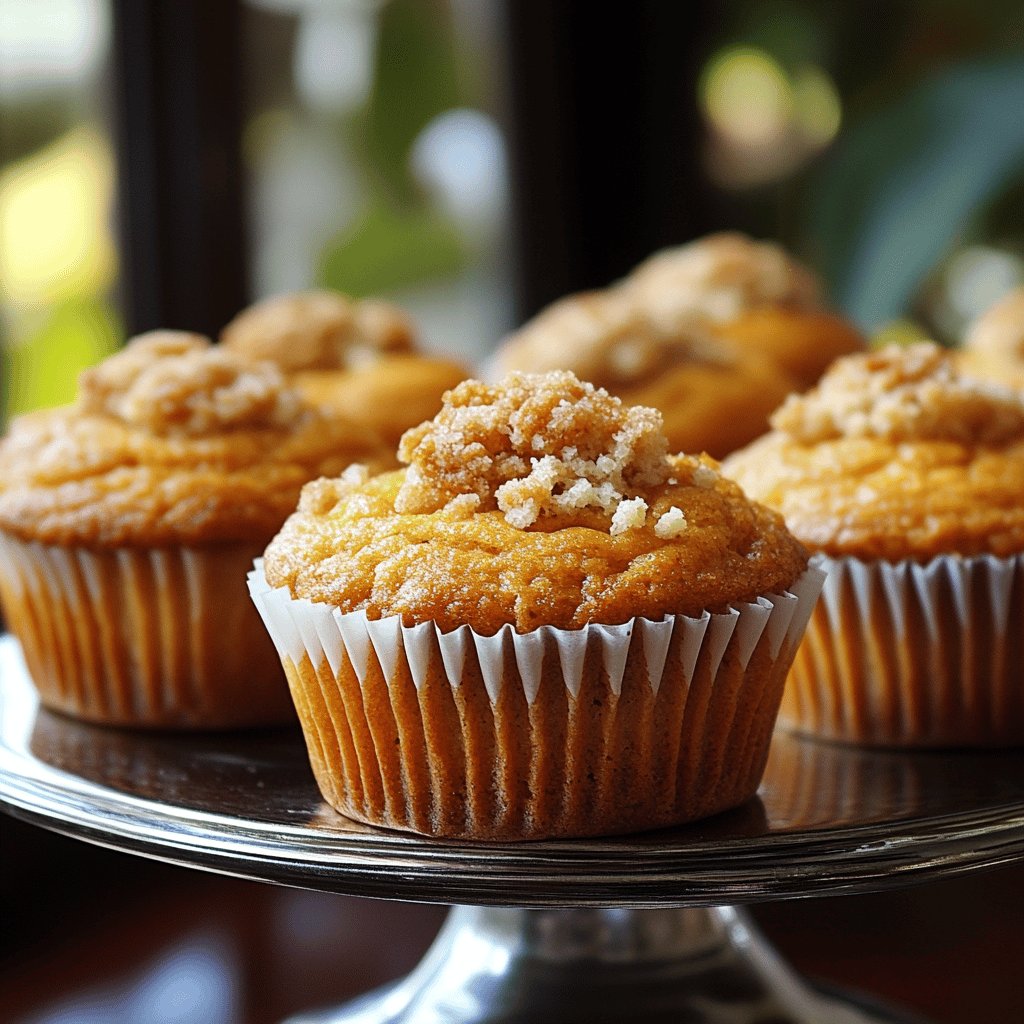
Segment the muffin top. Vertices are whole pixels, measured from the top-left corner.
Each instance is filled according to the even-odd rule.
[[[817,278],[776,244],[756,241],[737,233],[719,233],[653,255],[612,288],[572,295],[552,304],[509,337],[496,355],[500,371],[544,372],[553,369],[569,369],[581,377],[616,392],[644,385],[676,367],[695,365],[734,367],[747,357],[749,344],[738,350],[719,330],[720,325],[752,310],[781,306],[791,309],[820,310],[821,294]]]
[[[951,355],[930,342],[897,348],[839,359],[816,388],[801,396],[791,396],[772,418],[773,431],[726,460],[725,468],[755,498],[782,512],[790,528],[807,546],[838,556],[924,561],[939,554],[1014,554],[1024,549],[1024,396],[1014,390],[974,379],[959,372]]]
[[[567,369],[598,386],[615,391],[641,386],[675,367],[698,364],[732,367],[739,356],[697,327],[684,331],[663,326],[630,296],[615,288],[569,296],[552,304],[508,339],[496,358],[503,372],[522,370],[533,372]]]
[[[307,370],[350,370],[366,366],[388,355],[414,350],[414,329],[407,315],[397,307],[378,300],[357,300],[334,291],[310,290],[271,297],[242,311],[222,330],[221,341],[227,349],[251,359],[272,361],[286,373]]]
[[[810,310],[822,308],[823,301],[820,284],[816,276],[775,243],[754,240],[740,233],[722,232],[704,237],[684,245],[663,250],[648,258],[620,283],[619,288],[646,305],[657,315],[672,322],[688,321],[720,323],[733,319],[750,310],[766,306],[780,306]]]
[[[789,587],[806,567],[806,555],[775,513],[747,500],[710,459],[668,454],[658,411],[630,406],[565,371],[533,375],[514,373],[498,386],[468,380],[449,392],[438,416],[405,434],[398,454],[408,468],[379,476],[354,468],[338,479],[317,481],[304,488],[299,508],[265,552],[265,573],[271,585],[289,587],[293,596],[334,604],[345,612],[364,608],[370,618],[401,614],[407,623],[432,621],[446,631],[467,623],[483,635],[510,623],[521,633],[543,625],[577,629],[590,622],[617,624],[636,616],[693,615]]]
[[[17,418],[0,446],[0,527],[26,540],[93,546],[151,546],[263,539],[272,535],[292,509],[302,484],[323,473],[338,473],[355,460],[385,464],[379,440],[355,423],[327,415],[305,404],[272,363],[251,362],[211,345],[207,338],[182,332],[158,331],[134,339],[124,349],[81,376],[75,405]]]

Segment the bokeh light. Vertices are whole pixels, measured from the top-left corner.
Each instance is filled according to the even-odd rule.
[[[72,131],[41,151],[0,171],[0,295],[6,303],[23,306],[57,302],[108,288],[114,280],[116,257],[109,223],[114,181],[113,159],[107,141],[95,131],[84,127]]]
[[[737,189],[755,187],[786,178],[831,143],[839,132],[842,120],[842,103],[835,84],[824,68],[808,62],[791,69],[765,49],[747,45],[733,45],[718,51],[709,59],[700,78],[698,99],[708,127],[707,159],[710,174],[720,186]]]
[[[740,143],[751,145],[770,141],[783,131],[791,120],[793,111],[793,91],[782,66],[763,50],[751,47],[730,47],[713,56],[703,73],[700,88],[701,105],[714,130]]]

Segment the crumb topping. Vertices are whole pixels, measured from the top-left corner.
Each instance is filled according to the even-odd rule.
[[[651,408],[625,406],[619,399],[563,370],[542,374],[513,373],[499,386],[468,380],[446,394],[443,407],[435,418],[404,434],[398,456],[409,468],[394,507],[401,513],[434,512],[459,495],[474,495],[481,510],[500,509],[509,524],[524,530],[541,520],[570,519],[582,509],[596,509],[610,516],[612,533],[644,525],[646,508],[642,494],[667,482],[672,470],[660,413]]]
[[[210,340],[202,335],[184,331],[155,330],[133,337],[121,350],[80,374],[78,382],[78,407],[88,413],[109,414],[116,397],[128,391],[142,372],[164,358],[204,351],[210,348]]]
[[[836,362],[817,387],[803,395],[791,395],[771,419],[773,428],[806,445],[841,438],[876,438],[896,442],[910,440],[941,440],[994,445],[1024,436],[1024,395],[999,385],[980,381],[960,374],[951,355],[933,343],[922,342],[904,348],[892,346],[877,352],[847,357]]]
[[[732,360],[731,352],[695,325],[683,330],[676,324],[662,325],[633,297],[619,290],[609,289],[570,296],[555,303],[510,337],[499,358],[503,369],[541,372],[557,369],[569,369],[581,378],[613,390],[637,384],[664,372],[671,367],[687,364],[729,365]]]
[[[722,232],[657,253],[638,266],[618,287],[676,318],[688,316],[718,322],[728,321],[753,308],[770,304],[817,310],[822,304],[821,288],[815,274],[795,260],[780,245],[755,240],[739,233]]]
[[[181,332],[156,332],[131,340],[124,350],[83,374],[80,381],[80,406],[84,412],[109,416],[157,436],[203,436],[241,428],[284,427],[295,421],[303,409],[299,394],[287,386],[279,369],[271,363],[250,363],[238,355],[213,347],[206,338]]]
[[[361,463],[354,463],[346,468],[340,477],[333,478],[321,477],[304,485],[300,494],[298,511],[312,515],[324,515],[337,506],[340,501],[352,494],[366,483],[370,476],[369,467]]]
[[[668,539],[679,536],[687,529],[688,523],[684,512],[676,506],[672,506],[659,517],[654,529],[655,535],[663,539]]]
[[[251,363],[199,336],[173,332],[156,332],[133,340],[124,349],[82,375],[76,403],[16,418],[0,444],[0,529],[32,541],[93,546],[196,544],[269,539],[293,509],[303,483],[321,476],[335,477],[353,462],[366,462],[378,470],[394,462],[378,437],[362,424],[304,403],[272,363]]]
[[[227,349],[255,360],[271,360],[287,373],[305,370],[351,370],[372,364],[385,355],[412,351],[414,347],[414,328],[406,314],[393,305],[376,300],[357,300],[336,292],[321,290],[312,290],[271,297],[244,310],[224,328],[220,339]]]

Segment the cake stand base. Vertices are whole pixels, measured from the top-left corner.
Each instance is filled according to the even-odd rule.
[[[286,1024],[582,1024],[868,1024],[911,1024],[911,1019],[861,1001],[815,990],[792,971],[759,933],[744,910],[730,907],[671,909],[526,909],[455,907],[421,964],[406,978],[339,1008],[293,1016]]]

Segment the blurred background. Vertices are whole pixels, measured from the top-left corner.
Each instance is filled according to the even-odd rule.
[[[509,329],[567,291],[607,284],[656,248],[724,227],[778,239],[822,273],[836,304],[876,338],[904,340],[925,335],[956,345],[967,322],[1024,278],[1024,7],[1014,0],[821,3],[797,0],[638,1],[620,9],[569,0],[115,0],[2,0],[0,15],[0,418],[71,400],[77,373],[140,330],[163,326],[215,332],[245,303],[267,294],[316,284],[396,299],[419,320],[429,347],[476,360]],[[438,910],[291,893],[202,877],[55,839],[4,817],[0,832],[0,1020],[55,1024],[269,1021],[300,1007],[350,994],[409,968],[440,920]],[[1024,949],[1007,914],[1024,887],[1014,870],[899,894],[766,909],[765,927],[802,968],[903,999],[941,1021],[983,1024],[1020,1019],[1013,963]]]

